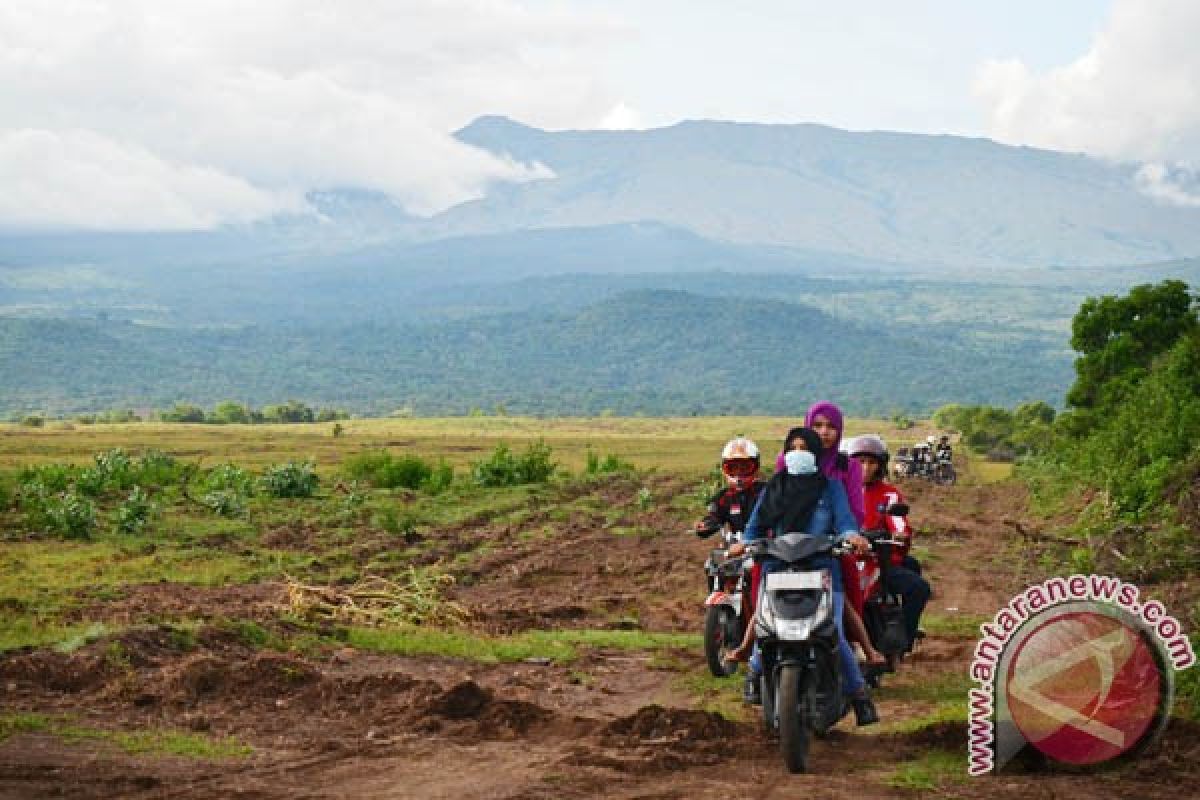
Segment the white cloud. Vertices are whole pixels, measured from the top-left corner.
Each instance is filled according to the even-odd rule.
[[[1194,186],[1200,183],[1200,177],[1185,168],[1173,168],[1161,163],[1150,163],[1142,166],[1135,175],[1135,181],[1140,191],[1149,196],[1170,205],[1189,207],[1200,207],[1200,194],[1189,188],[1189,184]]]
[[[549,175],[541,165],[517,164],[463,144],[448,134],[481,113],[496,112],[548,127],[594,126],[615,107],[586,67],[588,51],[610,43],[623,30],[603,19],[551,11],[531,11],[509,0],[363,0],[333,4],[312,0],[170,2],[166,0],[16,0],[0,4],[0,176],[6,189],[0,203],[0,226],[73,226],[127,229],[207,227],[297,210],[308,190],[349,186],[383,191],[414,213],[432,213],[484,193],[489,182],[534,180]]]
[[[603,118],[600,122],[599,127],[606,130],[635,130],[644,128],[645,126],[641,116],[637,110],[622,102],[614,106]]]
[[[167,162],[141,147],[120,144],[88,131],[23,130],[0,132],[0,218],[6,225],[37,228],[48,224],[99,230],[138,228],[151,218],[156,229],[179,230],[208,228],[223,222],[246,222],[283,210],[300,211],[305,205],[295,192],[273,192],[260,189],[241,179],[210,168]]]
[[[1139,161],[1200,163],[1200,29],[1200,4],[1189,0],[1117,0],[1105,28],[1085,54],[1070,63],[1038,75],[1018,60],[987,61],[977,77],[973,90],[988,110],[988,134],[1002,141]],[[1152,171],[1138,179],[1149,190],[1161,186],[1166,173],[1155,179]],[[1158,191],[1159,199],[1171,201],[1173,194]]]

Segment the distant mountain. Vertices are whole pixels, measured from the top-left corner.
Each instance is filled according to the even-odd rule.
[[[689,122],[650,131],[542,131],[499,117],[483,117],[457,133],[461,141],[526,162],[540,162],[554,171],[554,179],[495,187],[485,198],[453,208],[418,227],[424,236],[442,236],[551,227],[575,227],[654,220],[718,240],[797,247],[887,261],[971,269],[989,266],[1097,265],[1162,260],[1200,255],[1200,209],[1164,205],[1140,193],[1135,184],[1136,165],[1110,163],[1080,155],[1002,145],[985,139],[882,132],[850,132],[817,125],[769,125],[723,122]]]
[[[874,269],[985,275],[994,268],[1116,265],[1200,256],[1200,208],[1171,206],[1147,197],[1135,186],[1136,165],[954,136],[847,131],[816,125],[775,125],[698,121],[645,131],[543,131],[500,117],[482,117],[455,134],[464,142],[520,161],[544,163],[554,173],[552,178],[519,184],[493,183],[485,196],[426,219],[413,217],[380,193],[340,187],[308,195],[313,212],[199,233],[0,233],[0,267],[37,267],[87,264],[149,267],[226,265],[245,271],[316,263],[332,270],[403,267],[407,260],[438,261],[463,268],[462,255],[521,249],[525,275],[634,270],[594,265],[611,248],[640,271],[679,271],[662,264],[664,237],[691,237],[685,244],[702,263],[745,261],[753,271],[761,255],[776,261],[778,273],[818,261],[833,272],[849,261]],[[584,255],[563,259],[564,247]]]
[[[460,412],[501,403],[514,412],[576,414],[610,409],[623,413],[796,413],[817,397],[834,397],[856,413],[931,409],[947,402],[1015,402],[1031,398],[1059,399],[1071,367],[1064,354],[1031,341],[979,345],[938,329],[849,323],[802,304],[707,297],[677,291],[639,290],[622,293],[573,313],[519,312],[420,325],[387,324],[199,330],[163,328],[92,320],[0,319],[0,409],[66,412],[126,406],[167,406],[181,399],[208,404],[230,397],[259,405],[292,397],[377,414],[408,405],[423,413]]]

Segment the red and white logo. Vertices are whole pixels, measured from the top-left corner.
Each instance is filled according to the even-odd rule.
[[[1145,632],[1113,616],[1089,611],[1077,611],[1050,616],[1021,641],[1010,663],[1004,687],[1012,720],[1027,741],[1050,758],[1067,764],[1086,765],[1108,761],[1136,748],[1150,732],[1162,708],[1165,685],[1161,666]]]

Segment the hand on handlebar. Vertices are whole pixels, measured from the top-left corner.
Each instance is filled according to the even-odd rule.
[[[855,553],[862,555],[870,551],[871,547],[870,543],[867,538],[859,534],[852,534],[844,539]]]
[[[727,555],[730,557],[735,557],[740,556],[746,551],[746,545],[742,542],[735,542],[727,549]]]

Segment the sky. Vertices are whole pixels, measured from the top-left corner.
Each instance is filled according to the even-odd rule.
[[[1200,204],[1186,187],[1200,152],[1200,4],[1189,0],[850,1],[600,0],[204,0],[4,0],[0,13],[0,229],[199,230],[309,210],[305,198],[313,190],[354,187],[384,192],[411,213],[429,215],[481,195],[493,184],[550,178],[542,164],[523,164],[461,144],[451,133],[483,113],[501,114],[544,128],[642,128],[702,117],[776,123],[815,122],[847,128],[961,134],[1139,162],[1138,187],[1167,203]]]

